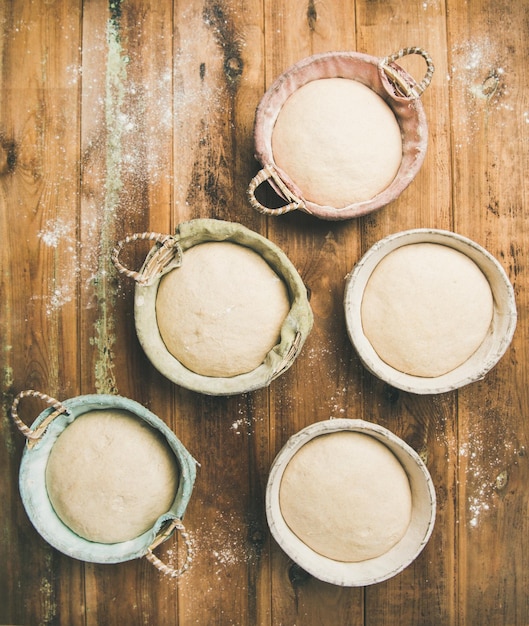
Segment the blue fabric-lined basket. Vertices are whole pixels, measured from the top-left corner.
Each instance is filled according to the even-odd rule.
[[[42,393],[30,390],[21,392],[13,402],[12,415],[15,424],[28,440],[22,456],[19,478],[20,494],[29,519],[43,538],[56,549],[69,556],[84,561],[99,563],[116,563],[130,560],[144,556],[163,572],[175,577],[181,575],[189,566],[191,558],[191,545],[181,521],[191,496],[196,474],[196,462],[168,426],[150,411],[135,401],[119,396],[100,394],[86,395],[59,402]],[[48,495],[45,476],[48,459],[55,442],[64,430],[78,417],[92,410],[118,409],[127,411],[148,424],[163,435],[176,458],[180,473],[178,490],[171,508],[157,519],[153,527],[138,537],[121,543],[106,544],[90,541],[74,533],[56,514]],[[160,561],[151,551],[169,537],[175,529],[180,530],[188,551],[186,562],[178,571]],[[18,417],[17,408],[21,398],[29,396],[38,397],[53,405],[42,412],[29,429]]]

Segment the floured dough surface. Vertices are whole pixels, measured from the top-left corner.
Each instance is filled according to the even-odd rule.
[[[366,337],[382,360],[399,371],[421,377],[436,377],[451,371],[466,361],[478,348],[489,333],[493,314],[493,296],[487,279],[477,265],[466,255],[450,247],[433,243],[418,243],[400,247],[390,253],[377,265],[369,279],[364,292],[361,310],[362,327]]]
[[[339,209],[351,204],[369,200],[385,189],[394,179],[402,161],[402,142],[400,128],[393,112],[383,99],[370,88],[357,81],[343,78],[328,78],[310,81],[291,94],[281,108],[272,133],[272,151],[275,163],[286,172],[302,192],[305,199],[320,205],[332,206]]]
[[[295,535],[308,546],[321,555],[337,561],[356,562],[377,557],[385,553],[404,536],[411,518],[412,497],[409,481],[403,467],[390,449],[372,436],[352,431],[341,431],[316,437],[300,448],[288,463],[282,478],[279,494],[280,507],[284,520]]]
[[[261,364],[270,350],[280,341],[281,327],[290,309],[290,301],[285,283],[259,254],[247,247],[229,242],[210,242],[193,246],[184,252],[182,265],[162,278],[157,292],[156,311],[160,334],[169,352],[189,370],[204,376],[230,377],[251,371]]]
[[[121,410],[94,410],[81,415],[65,428],[51,449],[46,468],[46,485],[51,503],[59,518],[76,534],[91,541],[103,543],[115,543],[134,539],[151,528],[158,517],[170,510],[175,498],[179,481],[179,469],[177,460],[163,435],[129,412]]]

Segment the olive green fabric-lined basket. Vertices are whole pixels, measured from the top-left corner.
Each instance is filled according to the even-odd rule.
[[[267,386],[290,367],[299,353],[312,327],[313,315],[308,301],[306,288],[296,269],[281,249],[266,238],[237,223],[213,219],[195,219],[179,225],[174,236],[154,233],[143,233],[130,236],[117,244],[112,257],[118,270],[136,281],[134,313],[138,339],[151,363],[167,378],[178,385],[203,394],[222,396],[248,392]],[[156,298],[160,279],[170,271],[176,270],[185,260],[185,251],[192,247],[205,242],[229,242],[248,247],[260,255],[284,282],[288,290],[290,301],[290,310],[281,328],[280,341],[269,352],[262,363],[252,371],[231,377],[211,377],[198,374],[188,369],[168,351],[159,331],[156,313]],[[119,261],[119,254],[124,246],[139,239],[154,240],[156,244],[148,255],[140,272],[129,271]]]

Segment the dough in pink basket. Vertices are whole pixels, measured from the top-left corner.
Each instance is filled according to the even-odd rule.
[[[310,81],[291,94],[281,108],[272,133],[272,151],[275,163],[285,172],[300,189],[305,199],[321,205],[343,208],[350,204],[371,200],[394,180],[402,160],[402,143],[400,127],[392,110],[384,100],[371,89],[358,81],[342,78],[327,78]]]

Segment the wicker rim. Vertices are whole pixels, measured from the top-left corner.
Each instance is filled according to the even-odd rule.
[[[118,271],[122,274],[130,278],[143,285],[149,285],[158,277],[176,267],[180,267],[182,260],[182,251],[179,244],[178,239],[171,235],[154,232],[144,232],[130,235],[119,241],[114,248],[111,254],[111,259]],[[160,246],[157,254],[150,258],[150,263],[146,264],[141,271],[131,270],[120,262],[119,257],[124,247],[140,240],[146,240],[153,241],[161,245]]]
[[[433,76],[435,68],[429,53],[422,48],[418,47],[409,47],[401,49],[397,52],[382,59],[381,63],[381,67],[402,97],[415,98],[419,98],[429,85]],[[416,54],[422,56],[426,63],[427,68],[424,78],[418,83],[412,82],[400,72],[398,67],[394,65],[394,62],[408,55]]]
[[[155,566],[162,574],[170,576],[172,578],[179,578],[189,569],[193,559],[193,547],[189,535],[180,519],[175,518],[168,524],[167,528],[161,531],[146,551],[145,558]],[[154,549],[169,538],[173,533],[174,530],[178,530],[183,540],[186,550],[186,556],[183,565],[177,569],[165,563],[153,553]]]
[[[13,401],[11,409],[11,416],[15,424],[19,430],[26,438],[28,447],[32,447],[42,437],[50,423],[57,417],[62,414],[69,414],[69,410],[60,402],[51,396],[35,390],[31,389],[19,392]],[[40,399],[52,406],[55,410],[40,423],[38,427],[34,429],[29,428],[20,418],[18,412],[18,407],[22,398],[32,397]]]

